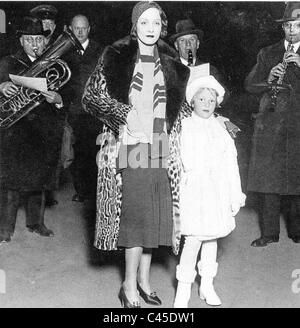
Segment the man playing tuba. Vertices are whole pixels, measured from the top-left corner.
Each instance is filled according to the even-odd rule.
[[[0,243],[10,241],[14,231],[18,208],[23,199],[26,216],[26,225],[29,231],[47,237],[52,236],[53,232],[44,225],[45,198],[44,190],[56,167],[60,153],[63,128],[63,110],[57,110],[63,106],[62,96],[54,91],[47,91],[44,95],[46,100],[9,128],[0,130],[0,190],[1,202],[0,225]],[[31,66],[34,61],[43,53],[46,44],[45,39],[50,31],[44,31],[40,19],[25,16],[22,27],[17,32],[22,48],[18,53],[0,59],[0,94],[8,98],[19,92],[19,88],[10,81],[9,74],[20,74]],[[0,111],[4,109],[0,107]]]

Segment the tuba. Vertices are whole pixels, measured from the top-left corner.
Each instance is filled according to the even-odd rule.
[[[66,62],[59,58],[74,47],[82,51],[82,46],[70,29],[65,29],[61,35],[56,40],[53,44],[48,47],[45,51],[30,67],[20,74],[21,75],[27,77],[39,77],[46,78],[48,89],[54,91],[58,90],[70,80],[71,72]],[[20,86],[18,92],[14,95],[10,97],[0,96],[0,129],[8,128],[14,124],[36,107],[40,105],[45,99],[41,92],[36,90]]]

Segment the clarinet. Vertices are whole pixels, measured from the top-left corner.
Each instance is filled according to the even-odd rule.
[[[292,47],[292,43],[290,42],[289,41],[286,52],[284,54],[283,58],[282,63],[284,67],[284,73],[279,77],[274,85],[272,85],[271,90],[271,101],[272,109],[275,110],[277,103],[277,99],[279,91],[279,86],[283,84],[283,80],[285,75],[288,64],[285,59],[287,54],[291,51]]]
[[[189,50],[188,53],[188,66],[193,66],[193,55],[192,50]]]

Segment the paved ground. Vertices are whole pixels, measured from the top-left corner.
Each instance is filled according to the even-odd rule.
[[[74,189],[66,183],[58,195],[59,205],[51,209],[47,209],[46,216],[47,226],[55,231],[55,236],[49,240],[24,230],[25,221],[23,209],[20,209],[15,234],[11,242],[0,246],[0,269],[4,270],[6,277],[6,293],[2,293],[0,284],[0,307],[28,307],[56,307],[60,308],[71,307],[83,308],[90,307],[108,308],[121,307],[117,297],[122,278],[123,258],[121,253],[101,253],[92,246],[94,223],[84,212],[84,205],[70,201]],[[293,270],[300,276],[300,247],[287,238],[285,226],[282,222],[282,232],[279,243],[270,245],[265,248],[250,248],[251,241],[259,235],[256,213],[248,208],[241,210],[237,218],[237,229],[230,235],[219,242],[219,272],[214,284],[223,302],[222,308],[247,307],[300,307],[300,284],[292,274]],[[174,295],[176,257],[172,255],[169,249],[161,248],[154,253],[152,272],[152,283],[163,302],[163,307],[171,307]],[[198,298],[197,291],[198,281],[193,286],[190,308],[206,308],[206,304]]]

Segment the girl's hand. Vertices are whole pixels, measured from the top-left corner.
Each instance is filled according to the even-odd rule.
[[[232,216],[236,216],[240,209],[240,204],[238,203],[235,203],[231,204],[231,206]]]

